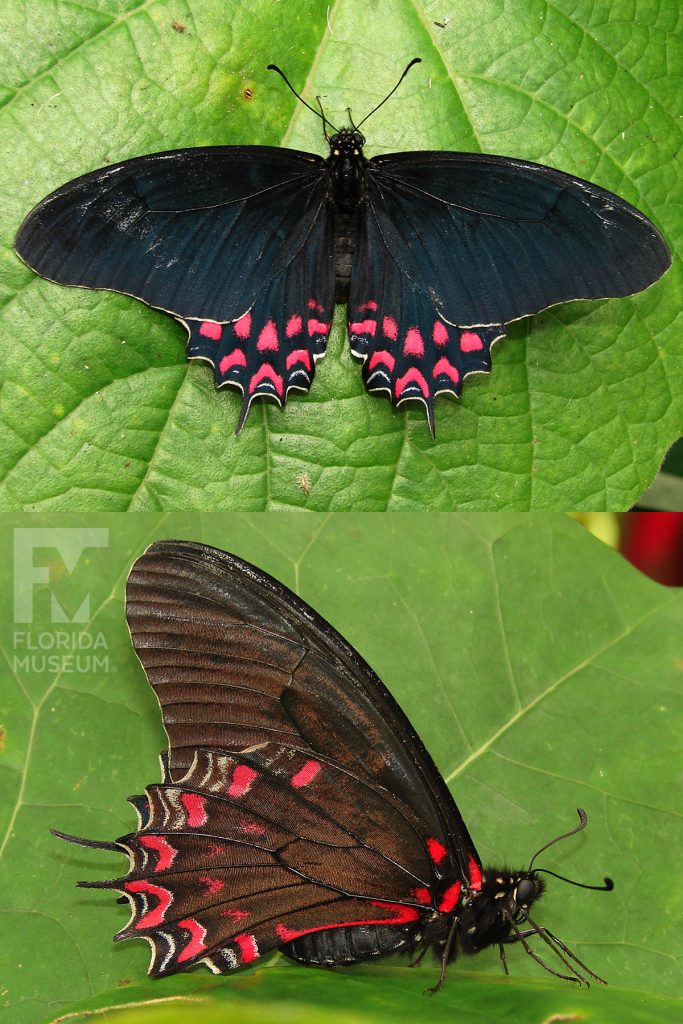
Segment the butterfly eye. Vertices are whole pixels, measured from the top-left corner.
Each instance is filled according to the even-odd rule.
[[[516,904],[520,906],[525,906],[535,898],[536,894],[536,886],[533,880],[529,879],[522,879],[518,884],[514,893],[514,899]]]

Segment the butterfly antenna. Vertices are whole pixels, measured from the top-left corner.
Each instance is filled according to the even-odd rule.
[[[570,831],[559,836],[547,843],[536,852],[532,858],[527,871],[531,872],[534,862],[539,855],[553,845],[582,831],[587,825],[587,813],[581,808],[577,808],[577,812],[580,820],[579,825]],[[548,869],[535,869],[537,873],[547,873],[554,877],[576,886],[596,891],[612,891],[614,887],[613,879],[605,877],[602,885],[591,885],[577,882]]]
[[[527,871],[531,872],[533,864],[537,857],[543,852],[557,843],[578,833],[586,827],[588,821],[586,812],[581,808],[577,808],[577,812],[579,816],[580,822],[575,828],[553,839],[540,848],[533,856],[528,867]]]
[[[269,64],[266,70],[272,70],[278,73],[282,78],[290,90],[300,102],[317,116],[321,118],[324,124],[330,124],[330,127],[336,132],[337,130],[331,122],[326,118],[324,114],[318,111],[307,102],[301,96],[294,88],[282,70],[277,65]]]
[[[383,105],[393,94],[398,88],[410,69],[416,64],[421,62],[421,58],[416,58],[412,59],[406,67],[395,86],[381,102],[367,114],[355,128],[359,130],[363,123]]]

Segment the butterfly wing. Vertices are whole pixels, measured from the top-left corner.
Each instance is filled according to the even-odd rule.
[[[118,841],[131,855],[131,872],[125,879],[103,884],[124,890],[133,904],[134,916],[120,938],[143,934],[153,944],[153,973],[167,973],[203,959],[219,971],[243,965],[250,955],[319,931],[333,931],[340,941],[328,947],[340,963],[363,958],[357,950],[399,948],[409,941],[406,931],[426,914],[447,906],[460,879],[476,883],[481,864],[450,793],[410,724],[372,670],[335,630],[280,583],[230,554],[190,542],[164,541],[153,544],[134,564],[127,584],[127,616],[134,646],[160,702],[170,745],[163,785],[149,788],[138,833]],[[210,847],[228,845],[239,871],[225,876],[211,871]],[[189,885],[188,864],[207,891],[195,899]],[[151,846],[161,859],[140,859]]]
[[[672,258],[660,233],[644,215],[615,195],[595,185],[542,165],[490,155],[423,152],[379,156],[370,161],[367,179],[366,213],[350,286],[349,325],[352,351],[366,362],[363,371],[367,389],[386,391],[395,405],[413,397],[423,401],[433,426],[433,399],[440,392],[460,393],[464,375],[490,370],[490,345],[505,333],[504,324],[569,299],[625,296],[647,287],[667,270]]]
[[[243,391],[242,425],[252,399],[260,393],[284,404],[290,389],[308,390],[314,374],[314,359],[324,354],[334,298],[334,256],[323,160],[316,155],[267,147],[208,147],[153,154],[101,169],[70,182],[42,201],[26,218],[17,235],[16,251],[33,270],[54,282],[123,292],[174,315],[189,330],[189,357],[206,360],[214,366],[216,386],[232,385]]]

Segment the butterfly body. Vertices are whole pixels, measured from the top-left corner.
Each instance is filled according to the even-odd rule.
[[[434,951],[444,967],[459,951],[473,953],[491,944],[520,940],[518,924],[543,889],[534,872],[486,871],[446,784],[408,720],[374,672],[334,629],[285,587],[247,563],[216,549],[184,541],[157,541],[135,562],[128,581],[126,613],[133,643],[161,705],[170,748],[162,758],[162,781],[130,800],[138,813],[138,829],[110,843],[59,836],[84,845],[116,850],[129,856],[128,872],[117,879],[79,884],[121,892],[131,904],[131,919],[115,938],[147,938],[152,948],[151,975],[160,977],[202,963],[217,973],[230,972],[277,948],[302,963],[341,966],[397,952]]]
[[[256,396],[284,405],[292,391],[309,391],[317,362],[325,353],[335,302],[347,302],[350,350],[363,364],[363,380],[369,392],[385,394],[395,407],[415,400],[423,405],[433,434],[435,397],[444,393],[458,398],[467,375],[491,371],[491,346],[505,335],[505,324],[566,300],[629,295],[652,284],[672,261],[662,235],[644,215],[615,194],[560,171],[512,158],[471,153],[407,152],[365,158],[363,135],[354,127],[333,132],[328,158],[303,152],[259,146],[207,147],[151,154],[92,172],[57,189],[30,212],[17,233],[16,251],[37,273],[57,283],[120,291],[173,315],[188,331],[188,357],[211,364],[217,389],[228,385],[243,392],[238,433]]]

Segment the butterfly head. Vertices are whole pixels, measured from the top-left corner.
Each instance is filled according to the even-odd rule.
[[[531,907],[544,891],[545,883],[533,872],[513,872],[508,869],[489,868],[483,873],[481,890],[465,892],[460,911],[457,929],[460,947],[464,953],[475,953],[489,946],[507,940],[516,928],[525,922]]]
[[[362,155],[362,148],[365,143],[365,139],[361,132],[355,129],[349,129],[343,128],[330,137],[329,142],[332,157],[354,156],[358,156]]]

